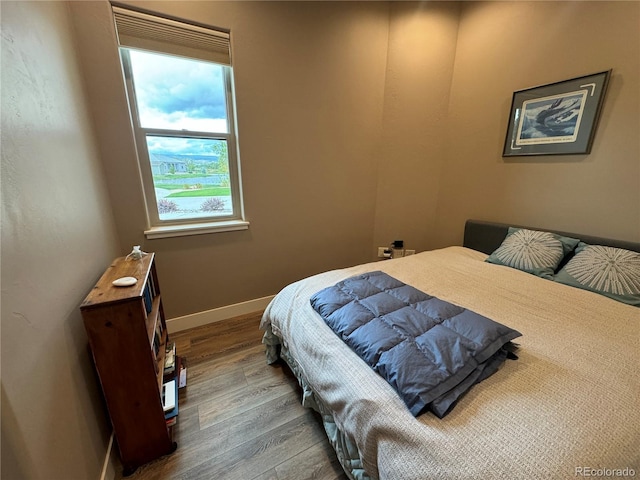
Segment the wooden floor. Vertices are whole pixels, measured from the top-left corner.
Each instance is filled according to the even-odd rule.
[[[296,480],[315,479],[324,480],[347,480],[325,435],[319,416],[300,405],[300,392],[295,379],[289,370],[281,365],[271,366],[266,364],[259,326],[260,313],[172,334],[170,339],[176,342],[177,351],[187,362],[187,387],[180,390],[178,423],[174,429],[174,439],[178,445],[176,452],[143,466],[127,479],[135,480],[166,479],[254,480]]]

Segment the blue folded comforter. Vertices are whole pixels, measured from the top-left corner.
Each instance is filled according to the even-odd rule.
[[[344,280],[315,294],[311,299],[312,306],[340,338],[367,363],[395,388],[414,416],[429,410],[441,418],[451,411],[459,397],[475,384],[493,374],[507,358],[510,340],[522,336],[519,332],[471,311],[444,301],[420,291],[380,271],[364,274]]]

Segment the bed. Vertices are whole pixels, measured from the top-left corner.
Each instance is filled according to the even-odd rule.
[[[463,246],[455,246],[318,274],[286,286],[268,305],[261,322],[268,361],[284,360],[301,383],[303,404],[320,412],[329,439],[349,479],[425,480],[430,479],[540,479],[582,476],[633,476],[640,473],[640,380],[640,308],[588,290],[554,280],[558,272],[579,256],[576,243],[566,251],[552,275],[545,278],[516,268],[486,261],[502,246],[513,232],[538,232],[542,229],[471,220],[466,222]],[[468,309],[519,331],[517,360],[507,360],[496,373],[470,388],[443,419],[427,412],[414,417],[395,390],[332,331],[310,304],[311,296],[350,277],[378,270],[433,296]],[[640,244],[543,229],[558,238],[576,238],[585,244],[620,248],[630,252],[640,252]],[[634,262],[632,275],[638,274]]]

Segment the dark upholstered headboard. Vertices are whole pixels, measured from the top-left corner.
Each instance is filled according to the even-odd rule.
[[[497,248],[498,248],[506,236],[509,227],[527,228],[533,230],[541,230],[550,232],[573,238],[577,238],[588,244],[610,246],[640,252],[640,243],[611,239],[580,234],[526,226],[518,225],[512,225],[476,220],[467,220],[465,225],[463,246],[485,253],[489,255]]]

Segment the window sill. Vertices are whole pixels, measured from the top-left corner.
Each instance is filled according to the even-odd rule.
[[[249,228],[249,222],[242,220],[233,220],[229,221],[212,223],[196,223],[185,225],[176,225],[153,227],[143,232],[147,239],[155,239],[204,234],[246,230]]]

